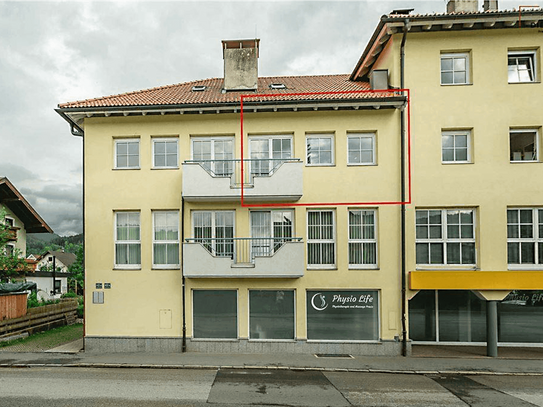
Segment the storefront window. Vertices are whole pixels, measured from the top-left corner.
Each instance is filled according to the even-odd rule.
[[[421,291],[415,295],[415,297],[409,301],[409,313],[410,339],[414,341],[436,341],[436,326],[435,299],[436,295],[435,291]]]
[[[438,291],[438,298],[439,330],[439,341],[446,342],[486,342],[486,302],[478,298],[470,291]]]
[[[237,339],[237,291],[233,290],[195,290],[192,292],[193,298],[193,338]]]
[[[502,302],[498,304],[498,336],[500,342],[527,343],[543,343],[543,291],[512,291]]]
[[[307,291],[307,336],[309,340],[336,340],[340,341],[351,340],[379,340],[378,316],[379,314],[378,291],[342,291]]]
[[[294,339],[294,291],[290,291],[276,290],[272,291],[262,290],[253,290],[249,292],[249,302],[250,339]]]

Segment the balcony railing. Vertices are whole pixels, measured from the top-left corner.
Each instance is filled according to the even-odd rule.
[[[242,162],[243,164],[243,183],[244,187],[249,187],[254,186],[254,177],[270,177],[285,163],[300,162],[300,159],[233,159],[229,160],[185,160],[186,164],[194,163],[198,164],[211,176],[215,178],[230,178],[232,187],[241,188],[242,180]]]
[[[8,241],[17,241],[17,237],[18,231],[20,228],[16,227],[12,227],[8,229],[8,231],[7,235]]]
[[[229,258],[233,260],[234,264],[247,264],[254,263],[256,257],[272,257],[286,242],[301,242],[302,238],[298,237],[281,237],[279,238],[188,238],[184,240],[188,243],[200,243],[212,256]]]
[[[233,201],[241,199],[241,187],[244,186],[244,199],[256,201],[281,201],[286,202],[299,200],[303,193],[303,163],[298,159],[233,159],[231,160],[188,160],[183,163],[183,197],[188,201]]]

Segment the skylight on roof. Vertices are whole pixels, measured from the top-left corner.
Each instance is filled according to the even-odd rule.
[[[270,89],[286,89],[286,85],[282,83],[271,83],[269,86]]]
[[[206,86],[204,85],[195,85],[197,86],[193,86],[192,89],[193,92],[201,92],[206,90]]]

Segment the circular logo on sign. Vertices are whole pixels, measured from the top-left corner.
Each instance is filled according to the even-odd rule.
[[[317,293],[311,298],[311,303],[314,309],[318,311],[321,311],[327,308],[328,304],[326,303],[326,299],[324,295],[321,293]],[[318,303],[319,301],[317,300],[321,300],[319,305],[315,304]]]

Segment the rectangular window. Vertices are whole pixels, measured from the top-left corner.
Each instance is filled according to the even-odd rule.
[[[178,211],[155,211],[153,214],[153,268],[179,268],[180,264],[179,257],[179,215]]]
[[[373,165],[376,163],[375,144],[375,133],[370,133],[366,134],[348,134],[348,165]]]
[[[115,267],[120,268],[140,268],[141,264],[141,251],[140,228],[140,212],[116,212],[115,215],[116,222],[115,237]]]
[[[331,134],[313,134],[306,136],[306,164],[309,166],[334,165],[334,136]]]
[[[350,340],[354,341],[361,340],[379,340],[379,325],[378,321],[379,307],[378,291],[338,290],[340,291],[307,291],[306,303],[307,311],[307,340],[330,340],[341,341]]]
[[[538,130],[534,129],[512,129],[510,132],[510,162],[534,162],[538,161],[538,151],[539,137]]]
[[[10,244],[7,244],[4,249],[6,257],[7,256],[13,256],[13,255],[15,252],[15,246]]]
[[[250,339],[272,339],[293,340],[295,337],[295,331],[294,290],[249,290],[249,311]]]
[[[469,84],[470,82],[469,67],[469,53],[449,53],[445,54],[441,54],[441,85],[456,85]]]
[[[470,137],[470,131],[444,131],[442,134],[442,163],[466,163],[471,162],[470,145],[471,144]]]
[[[508,51],[508,83],[536,82],[536,51]]]
[[[119,139],[115,141],[115,169],[137,169],[140,167],[139,152],[139,139]]]
[[[159,138],[153,139],[153,168],[178,168],[178,142],[177,138]]]
[[[416,263],[420,265],[469,265],[474,266],[476,262],[475,243],[475,211],[471,209],[452,209],[448,210],[416,210]]]
[[[317,268],[331,268],[335,267],[335,212],[327,210],[312,210],[307,212],[308,225],[307,240],[308,267]]]
[[[216,256],[233,258],[234,252],[234,211],[193,211],[193,236],[197,242],[202,243],[205,248],[212,254]]]
[[[237,332],[237,291],[233,290],[192,290],[193,304],[193,338],[216,339],[236,339],[238,335]]]
[[[521,208],[519,209],[507,209],[508,265],[526,265],[543,266],[543,208]]]
[[[268,256],[272,254],[282,246],[286,242],[292,241],[293,233],[293,222],[294,216],[292,210],[275,210],[271,211],[251,211],[251,245],[252,259],[256,256]]]
[[[292,136],[251,136],[249,139],[249,150],[251,162],[250,169],[251,174],[264,176],[272,174],[277,167],[284,161],[292,158]]]
[[[349,210],[349,241],[348,245],[349,257],[349,266],[353,268],[377,268],[377,250],[376,227],[376,210]]]
[[[192,159],[199,162],[206,170],[219,177],[230,177],[234,171],[234,139],[231,137],[194,137],[192,140]]]

